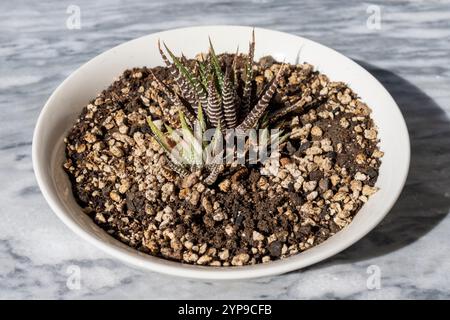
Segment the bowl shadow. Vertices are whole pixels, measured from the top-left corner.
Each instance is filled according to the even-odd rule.
[[[408,81],[392,72],[361,61],[356,61],[380,81],[388,90],[399,106],[405,119],[409,132],[411,144],[411,165],[405,186],[395,205],[381,223],[365,237],[347,249],[330,259],[318,264],[313,268],[331,264],[356,262],[384,255],[397,250],[414,242],[429,232],[448,214],[450,207],[450,170],[448,170],[450,155],[450,121],[444,111],[424,92]]]

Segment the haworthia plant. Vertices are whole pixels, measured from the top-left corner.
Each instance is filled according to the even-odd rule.
[[[251,105],[253,93],[252,91],[254,54],[255,50],[255,35],[252,31],[252,39],[249,45],[249,53],[243,56],[245,63],[243,71],[239,70],[237,65],[238,51],[231,63],[217,55],[210,38],[209,41],[209,52],[206,59],[199,59],[194,63],[189,62],[184,56],[178,57],[163,43],[164,48],[171,60],[167,57],[158,40],[158,48],[162,58],[173,78],[178,90],[171,88],[153,74],[161,90],[168,96],[170,103],[180,111],[179,117],[183,133],[182,137],[170,127],[166,127],[167,134],[163,134],[161,130],[154,124],[151,118],[147,120],[155,138],[167,153],[171,169],[182,175],[194,170],[203,169],[209,172],[204,181],[209,184],[214,183],[220,174],[222,166],[216,163],[212,165],[204,162],[203,155],[205,151],[213,151],[211,156],[221,158],[222,154],[214,154],[218,142],[217,133],[225,134],[226,129],[236,129],[243,131],[258,127],[261,119],[265,113],[275,92],[283,73],[284,66],[281,66],[279,71],[269,84],[253,107]],[[209,143],[203,141],[203,134],[207,128],[216,128],[216,133],[213,140]],[[241,90],[239,81],[243,81]]]

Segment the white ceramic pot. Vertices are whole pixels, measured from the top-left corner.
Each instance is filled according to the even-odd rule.
[[[378,224],[388,212],[398,198],[407,177],[410,155],[409,137],[404,120],[396,103],[384,87],[370,74],[355,62],[333,50],[310,40],[285,33],[256,28],[256,48],[255,59],[270,54],[278,60],[293,63],[305,61],[312,64],[332,80],[346,82],[373,110],[372,116],[379,130],[381,150],[385,152],[377,184],[380,189],[361,209],[350,225],[323,243],[297,255],[281,260],[259,265],[238,267],[209,267],[188,265],[166,260],[141,253],[116,240],[95,224],[82,210],[73,197],[69,180],[62,167],[64,159],[64,138],[83,108],[96,94],[110,85],[125,69],[144,66],[154,67],[163,64],[156,46],[158,38],[165,41],[178,55],[181,51],[190,58],[208,47],[208,35],[212,38],[217,52],[235,52],[238,43],[242,51],[246,50],[253,28],[233,26],[205,26],[179,29],[149,35],[125,43],[97,56],[70,75],[51,95],[40,114],[33,137],[33,164],[38,183],[43,194],[52,209],[67,226],[83,238],[109,254],[129,264],[149,270],[183,277],[211,279],[251,278],[279,274],[305,267],[334,255],[358,241]]]

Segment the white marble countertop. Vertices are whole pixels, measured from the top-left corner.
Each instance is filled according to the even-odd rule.
[[[254,0],[250,1],[142,1],[132,3],[121,1],[2,1],[0,5],[0,138],[0,298],[26,299],[171,298],[289,298],[370,298],[450,298],[450,183],[450,1],[373,1],[369,4],[357,1],[297,1]],[[264,27],[301,35],[332,47],[356,60],[371,71],[390,91],[402,109],[411,134],[412,156],[410,175],[399,201],[383,222],[365,238],[341,254],[307,269],[280,276],[253,280],[220,282],[187,280],[133,269],[111,258],[73,234],[51,211],[37,187],[31,163],[32,132],[39,113],[46,100],[58,84],[80,65],[108,48],[139,36],[162,30],[200,24],[237,24]],[[74,2],[81,12],[81,29],[67,28],[67,20],[75,10],[67,7]],[[380,272],[379,289],[373,287],[368,274],[372,269]],[[74,270],[80,270],[80,287],[71,282]],[[69,27],[76,26],[76,20],[69,20]],[[380,9],[380,25],[375,23]]]

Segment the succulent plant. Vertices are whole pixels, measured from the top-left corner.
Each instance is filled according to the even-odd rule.
[[[214,183],[220,173],[222,167],[220,163],[223,156],[223,139],[228,129],[233,129],[237,132],[244,133],[261,125],[261,120],[267,109],[270,101],[274,94],[283,71],[283,65],[268,84],[254,105],[252,105],[252,90],[255,37],[253,32],[248,53],[245,57],[245,64],[242,71],[237,68],[238,51],[235,55],[233,61],[225,62],[224,71],[210,39],[208,57],[196,61],[195,67],[191,69],[189,62],[184,56],[178,57],[163,43],[164,48],[172,61],[166,56],[158,40],[158,48],[162,58],[169,70],[178,89],[169,86],[153,75],[159,87],[167,96],[171,104],[180,111],[179,116],[181,127],[181,133],[166,124],[156,122],[148,118],[150,128],[159,144],[164,148],[168,157],[167,165],[179,174],[183,176],[200,169],[207,169],[208,175],[204,181],[208,184]],[[214,134],[210,142],[205,142],[203,136],[207,129],[214,128]],[[162,128],[163,124],[167,132],[163,133]],[[266,127],[266,139],[268,132]],[[278,135],[270,139],[278,138]]]

